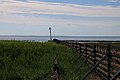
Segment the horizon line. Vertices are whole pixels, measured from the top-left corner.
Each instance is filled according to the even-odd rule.
[[[57,37],[58,36],[63,37],[61,36],[66,37],[120,37],[120,35],[52,35],[52,37]],[[25,37],[30,36],[36,37],[39,36],[37,37],[42,36],[48,36],[49,38],[49,35],[31,35],[27,34],[29,35],[21,34],[16,34],[18,35],[12,34],[0,34],[0,36],[19,36],[17,37],[22,36],[27,36]]]

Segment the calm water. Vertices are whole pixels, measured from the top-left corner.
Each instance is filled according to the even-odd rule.
[[[53,39],[66,40],[100,40],[113,41],[120,41],[120,36],[53,36]],[[0,36],[0,40],[24,40],[35,41],[44,42],[49,40],[49,36]]]

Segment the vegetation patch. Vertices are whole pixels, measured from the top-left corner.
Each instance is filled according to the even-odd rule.
[[[50,42],[43,42],[45,43],[39,42],[32,42],[14,41],[0,41],[0,79],[3,80],[52,80],[51,75],[53,74],[52,71],[53,64],[54,60],[54,57],[57,56],[60,67],[60,80],[77,80],[81,78],[79,77],[84,75],[83,74],[87,71],[88,65],[86,64],[84,65],[86,66],[81,69],[83,71],[79,72],[75,77],[73,74],[74,72],[80,64],[81,60],[80,60],[76,63],[72,63],[71,60],[75,57],[74,61],[78,57],[75,53],[74,49],[70,48],[67,47],[67,46]]]

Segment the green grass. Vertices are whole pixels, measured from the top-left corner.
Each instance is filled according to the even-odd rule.
[[[52,73],[52,69],[53,65],[54,57],[57,56],[60,67],[60,80],[76,80],[80,79],[87,70],[88,66],[87,64],[78,72],[76,76],[73,74],[72,74],[80,64],[81,62],[81,60],[80,59],[78,63],[71,63],[71,59],[74,57],[78,57],[75,53],[75,52],[72,48],[68,48],[67,46],[54,43],[50,42],[44,42],[46,43],[38,42],[31,42],[13,41],[0,41],[0,80],[53,80],[51,79]]]
[[[111,44],[114,46],[119,47],[120,47],[120,42],[115,42]]]

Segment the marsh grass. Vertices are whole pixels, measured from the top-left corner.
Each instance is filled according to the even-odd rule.
[[[75,53],[74,49],[70,48],[67,47],[67,46],[50,42],[43,42],[45,43],[39,42],[32,42],[14,41],[0,41],[0,80],[52,80],[51,77],[52,73],[52,69],[54,60],[54,57],[57,56],[60,69],[60,80],[76,80],[80,79],[87,70],[88,66],[87,64],[83,67],[81,72],[80,72],[75,76],[71,73],[75,71],[75,70],[80,64],[82,60],[81,60],[77,63],[71,63],[71,59],[74,57],[78,57]]]

